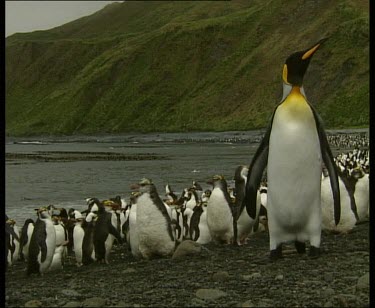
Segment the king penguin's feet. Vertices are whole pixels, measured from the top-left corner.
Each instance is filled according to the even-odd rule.
[[[319,257],[320,253],[320,248],[318,247],[310,246],[309,253],[309,257],[313,257],[314,258]]]
[[[282,245],[280,244],[277,248],[270,251],[270,259],[271,261],[275,261],[282,258],[283,257],[282,254]]]
[[[306,244],[303,242],[295,241],[295,247],[298,253],[298,254],[302,254],[306,253]]]

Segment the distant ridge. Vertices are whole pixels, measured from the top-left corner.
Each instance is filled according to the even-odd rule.
[[[237,1],[134,1],[110,4],[93,14],[49,30],[15,34],[6,38],[6,136],[63,135],[107,133],[249,130],[262,128],[266,125],[275,105],[281,98],[281,72],[284,61],[290,53],[307,47],[323,37],[331,37],[314,57],[305,77],[305,90],[309,100],[317,109],[328,128],[367,127],[369,123],[369,14],[368,1],[279,1]]]

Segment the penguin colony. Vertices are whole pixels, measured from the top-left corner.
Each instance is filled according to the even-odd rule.
[[[165,196],[160,195],[151,179],[144,178],[131,187],[132,191],[129,203],[119,196],[101,201],[94,197],[86,199],[86,210],[80,211],[72,208],[68,210],[51,205],[35,209],[37,217],[35,223],[32,218],[26,220],[20,233],[14,220],[6,218],[6,254],[7,266],[20,259],[27,263],[27,274],[39,274],[63,268],[65,259],[69,254],[73,256],[78,267],[94,262],[109,263],[111,250],[114,243],[121,244],[125,242],[134,257],[147,259],[171,256],[181,241],[190,239],[203,245],[212,242],[242,246],[254,232],[268,231],[270,240],[270,258],[274,260],[282,257],[282,244],[293,242],[298,253],[305,253],[306,242],[310,242],[309,255],[315,256],[319,255],[321,231],[348,232],[357,224],[367,220],[369,216],[369,151],[359,147],[366,145],[366,140],[350,140],[347,144],[356,146],[354,150],[333,157],[329,144],[329,138],[336,145],[343,141],[342,137],[334,139],[327,137],[320,118],[315,110],[307,101],[302,82],[311,58],[325,40],[321,40],[308,49],[294,53],[286,59],[283,70],[283,98],[275,109],[267,130],[249,166],[239,165],[234,172],[234,187],[230,187],[222,175],[215,175],[206,182],[212,187],[205,190],[195,181],[178,195],[172,189],[170,184],[165,185]]]
[[[31,218],[26,219],[23,226],[19,229],[14,220],[6,217],[6,254],[7,266],[11,266],[14,262],[20,260],[26,262],[28,274],[37,273],[62,269],[67,256],[74,258],[77,267],[90,264],[94,262],[109,263],[112,245],[123,243],[135,258],[149,258],[172,255],[176,247],[182,240],[192,240],[203,245],[212,241],[225,244],[243,245],[254,232],[268,232],[267,196],[268,188],[267,177],[263,177],[257,193],[257,216],[255,220],[250,217],[243,202],[249,168],[243,164],[235,169],[233,180],[234,187],[230,186],[222,175],[216,175],[207,181],[213,188],[204,190],[194,180],[191,187],[183,189],[181,194],[176,194],[169,183],[165,185],[165,195],[158,195],[155,186],[150,179],[143,179],[132,187],[132,191],[128,202],[118,196],[100,201],[95,198],[86,198],[86,210],[57,208],[52,205],[36,209],[36,222]],[[342,233],[350,232],[356,225],[369,220],[369,151],[355,147],[354,151],[338,153],[334,159],[338,171],[341,199],[341,221],[336,225],[334,219],[332,194],[327,170],[323,167],[321,175],[321,194],[322,228],[325,232]],[[104,217],[102,223],[98,224],[99,217]]]

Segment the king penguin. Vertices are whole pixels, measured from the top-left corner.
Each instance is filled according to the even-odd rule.
[[[165,257],[173,254],[175,247],[175,238],[171,218],[163,202],[160,198],[158,194],[155,186],[150,179],[144,178],[137,184],[132,185],[132,189],[138,189],[141,194],[138,198],[137,203],[136,219],[137,223],[139,240],[139,250],[143,258],[148,259],[155,257]]]
[[[37,211],[38,218],[35,224],[30,243],[29,248],[29,255],[27,271],[27,276],[33,273],[42,274],[47,271],[51,264],[54,255],[56,244],[56,232],[51,217],[49,208],[44,207],[40,207]]]
[[[287,58],[283,68],[283,96],[280,104],[276,106],[265,134],[250,164],[246,188],[245,204],[250,217],[255,218],[256,214],[256,207],[257,191],[265,168],[267,165],[268,188],[267,203],[270,255],[271,261],[282,257],[282,243],[294,242],[298,253],[304,253],[306,249],[305,241],[310,241],[309,256],[316,256],[320,255],[321,229],[321,184],[322,160],[327,168],[330,178],[334,202],[334,211],[335,223],[338,224],[340,219],[340,196],[337,171],[321,118],[307,100],[303,87],[303,78],[312,57],[326,39],[322,39],[311,47],[305,50],[293,53]]]

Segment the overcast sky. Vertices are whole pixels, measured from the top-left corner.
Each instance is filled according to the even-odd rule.
[[[6,1],[5,12],[5,17],[6,21],[5,26],[5,33],[6,37],[17,32],[31,32],[37,30],[44,30],[56,27],[84,16],[90,15],[95,12],[101,9],[106,5],[113,2],[122,2],[120,1]]]

